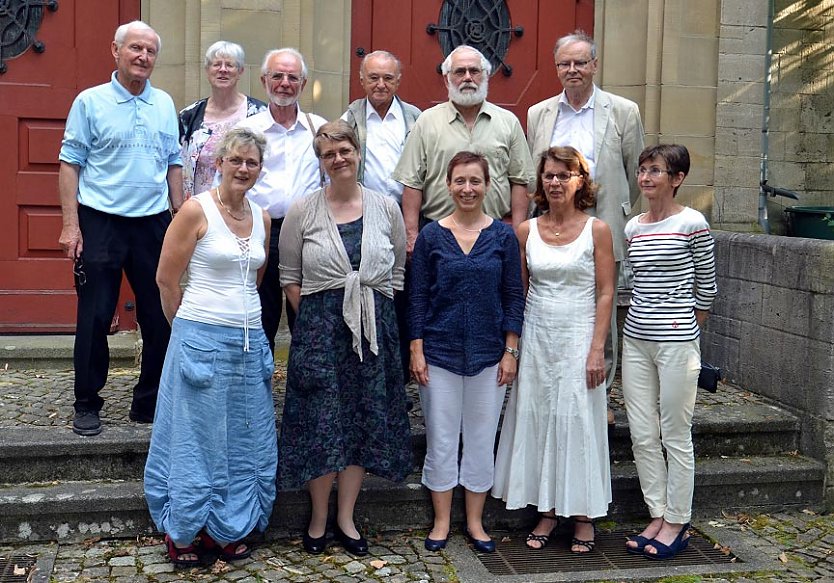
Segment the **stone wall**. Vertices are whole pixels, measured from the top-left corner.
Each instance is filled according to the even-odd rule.
[[[768,213],[773,233],[784,233],[783,207],[790,204],[817,205],[834,205],[834,122],[832,111],[834,107],[834,57],[830,49],[834,35],[834,0],[775,0],[772,39],[771,96],[767,154],[769,184],[797,191],[801,198],[799,204],[783,198],[769,199]],[[765,56],[767,47],[768,1],[722,0],[718,68],[718,90],[716,112],[715,209],[712,217],[713,225],[737,231],[757,230],[758,187],[763,153],[762,130],[764,126]]]
[[[723,367],[728,380],[752,391],[775,400],[795,412],[802,419],[802,453],[827,462],[826,496],[828,507],[834,506],[834,368],[834,242],[753,234],[715,231],[719,295],[705,329],[702,342],[703,359]]]

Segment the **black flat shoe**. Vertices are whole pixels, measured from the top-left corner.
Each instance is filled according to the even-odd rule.
[[[346,551],[356,556],[364,556],[368,554],[368,543],[366,539],[360,535],[359,539],[354,539],[345,534],[337,524],[334,528],[334,533],[336,538],[342,545]]]
[[[491,538],[487,541],[476,539],[472,536],[467,527],[464,527],[464,535],[473,546],[476,551],[483,553],[493,553],[496,549],[496,542]]]
[[[311,554],[320,554],[326,549],[326,532],[320,537],[315,538],[310,536],[308,532],[305,531],[302,538],[303,546],[306,551]]]

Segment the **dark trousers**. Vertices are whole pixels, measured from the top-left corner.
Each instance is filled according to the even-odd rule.
[[[275,339],[282,315],[283,295],[279,277],[279,239],[283,218],[277,219],[273,218],[271,224],[269,254],[263,278],[258,290],[262,309],[262,326],[270,346],[271,351],[274,355]],[[291,333],[294,326],[296,314],[287,301],[287,314],[288,326]]]
[[[123,271],[136,297],[137,320],[141,330],[143,345],[140,375],[133,392],[132,410],[140,416],[154,416],[161,372],[170,334],[170,328],[162,310],[159,291],[155,279],[163,239],[171,218],[169,211],[146,217],[131,218],[108,214],[80,205],[78,213],[84,248],[75,268],[75,282],[78,300],[74,357],[75,379],[75,411],[100,411],[104,402],[99,393],[106,383],[109,365],[109,351],[107,338],[118,300]]]

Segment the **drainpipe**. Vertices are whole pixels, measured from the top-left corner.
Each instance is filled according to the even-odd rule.
[[[767,193],[765,189],[768,178],[769,125],[771,92],[771,75],[774,11],[774,0],[768,0],[768,14],[766,36],[766,44],[764,68],[764,78],[763,113],[760,169],[760,185],[758,209],[758,217],[760,225],[765,234],[770,234],[767,207]]]

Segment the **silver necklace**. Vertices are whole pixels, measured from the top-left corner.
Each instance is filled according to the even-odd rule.
[[[467,232],[477,233],[481,233],[483,229],[487,227],[487,221],[489,221],[489,217],[485,217],[486,220],[483,225],[479,228],[473,229],[467,228],[459,224],[454,217],[454,215],[451,215],[451,219],[454,225],[460,229]]]
[[[237,221],[243,221],[247,218],[245,215],[240,218],[236,216],[227,208],[222,199],[220,186],[218,185],[216,188],[217,197],[220,205],[231,218]],[[243,210],[245,211],[246,207],[246,199],[244,198]]]

